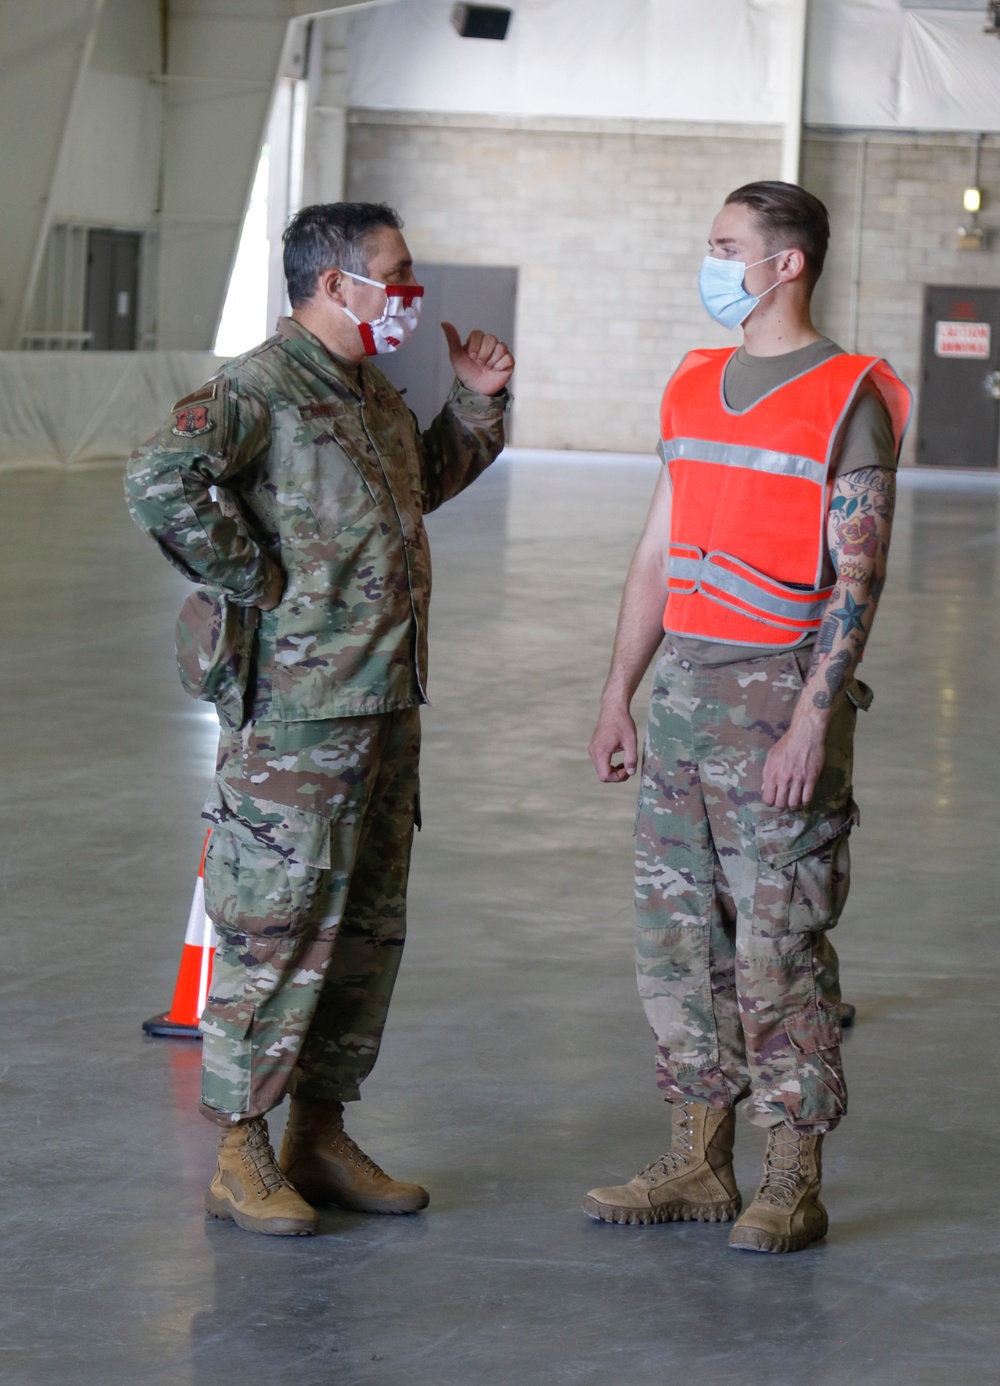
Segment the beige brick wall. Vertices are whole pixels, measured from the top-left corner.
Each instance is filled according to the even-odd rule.
[[[874,133],[866,137],[861,215],[860,262],[856,343],[858,351],[886,356],[909,386],[918,394],[924,284],[1000,286],[1000,137],[987,137],[981,149],[980,186],[985,190],[982,222],[992,233],[985,252],[960,251],[956,246],[956,229],[963,222],[962,191],[971,181],[971,137],[951,134],[933,135]],[[816,316],[821,328],[850,349],[851,291],[854,274],[853,235],[857,198],[860,135],[813,131],[804,142],[803,180],[828,206],[835,231],[825,273],[816,294]],[[916,432],[915,416],[902,460],[912,462]]]
[[[697,295],[697,273],[711,219],[726,192],[743,180],[776,175],[780,148],[776,138],[745,138],[739,130],[699,130],[666,135],[654,124],[443,117],[354,112],[349,129],[348,196],[389,200],[401,210],[414,257],[440,263],[515,265],[519,269],[515,441],[520,446],[649,452],[656,446],[658,401],[666,379],[690,345],[730,340],[706,319]]]
[[[771,128],[354,111],[348,132],[348,197],[388,200],[399,208],[416,258],[441,263],[515,265],[519,270],[515,439],[519,446],[649,452],[656,442],[657,409],[664,382],[687,348],[735,341],[706,318],[697,296],[697,273],[711,219],[727,192],[742,182],[779,175],[779,132]],[[1000,245],[980,254],[954,250],[954,235],[969,170],[970,144],[960,136],[878,135],[868,138],[862,222],[861,282],[858,298],[858,349],[886,354],[909,385],[916,386],[923,283],[1000,283]],[[818,325],[849,347],[858,135],[810,131],[805,142],[803,181],[828,203],[835,238],[816,304]],[[990,137],[983,147],[981,185],[1000,194],[1000,138]]]

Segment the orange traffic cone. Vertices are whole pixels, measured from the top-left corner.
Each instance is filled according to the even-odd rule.
[[[213,955],[217,940],[215,929],[206,912],[204,893],[204,863],[211,831],[209,829],[204,842],[185,938],[177,981],[171,1006],[168,1011],[143,1022],[142,1029],[148,1036],[201,1039],[198,1023],[203,1011],[211,978]]]

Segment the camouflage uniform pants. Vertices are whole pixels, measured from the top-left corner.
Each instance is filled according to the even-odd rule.
[[[253,723],[221,737],[214,794],[204,813],[214,825],[205,864],[206,905],[220,935],[202,1027],[204,1039],[202,1113],[220,1124],[262,1114],[279,1103],[289,1089],[307,1097],[351,1101],[376,1060],[404,942],[406,889],[414,824],[418,814],[419,713],[416,708],[382,715],[311,722]]]
[[[847,700],[830,725],[823,770],[809,806],[777,813],[761,802],[764,758],[788,727],[810,656],[791,652],[716,668],[691,666],[667,643],[655,672],[642,770],[636,828],[636,948],[639,991],[656,1040],[658,1085],[668,1101],[728,1106],[748,1095],[747,1115],[765,1128],[787,1120],[800,1129],[821,1132],[834,1128],[847,1106],[840,1052],[838,959],[828,937],[844,906],[849,884],[849,832],[858,815],[851,794],[855,704]]]

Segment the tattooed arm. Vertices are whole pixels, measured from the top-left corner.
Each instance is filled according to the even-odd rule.
[[[836,481],[828,518],[827,538],[837,580],[825,611],[807,676],[788,731],[773,747],[764,766],[763,797],[765,804],[781,809],[809,803],[823,764],[826,730],[842,701],[868,638],[884,583],[895,498],[895,473],[884,468],[870,467],[846,473]]]

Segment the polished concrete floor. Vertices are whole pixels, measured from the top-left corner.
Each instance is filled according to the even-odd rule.
[[[827,1145],[828,1241],[798,1256],[756,1257],[731,1253],[722,1226],[621,1228],[592,1223],[578,1209],[587,1187],[627,1177],[664,1148],[668,1121],[653,1084],[650,1044],[633,987],[630,936],[631,789],[600,786],[585,756],[625,567],[655,475],[654,466],[505,462],[432,521],[437,586],[432,625],[432,708],[425,713],[424,820],[411,889],[411,935],[382,1057],[351,1130],[391,1171],[423,1181],[433,1194],[428,1213],[406,1221],[328,1213],[318,1239],[261,1239],[203,1218],[200,1199],[213,1162],[214,1131],[196,1115],[198,1044],[143,1039],[139,1023],[170,1000],[201,837],[198,811],[212,769],[213,719],[181,693],[172,666],[172,625],[186,586],[130,524],[115,470],[2,477],[3,943],[0,1073],[0,1378],[12,1386],[353,1386],[583,1386],[845,1386],[949,1386],[1000,1381],[997,1046],[1000,1029],[998,492],[904,490],[889,586],[865,673],[877,699],[861,730],[854,892],[837,940],[859,1025],[846,1043],[852,1114]],[[737,1170],[745,1193],[756,1185],[761,1135],[742,1122]]]

